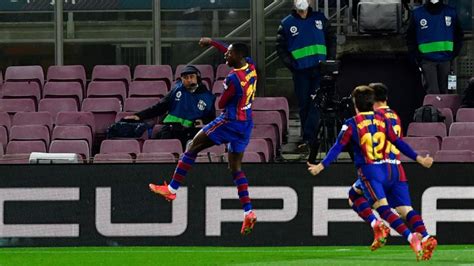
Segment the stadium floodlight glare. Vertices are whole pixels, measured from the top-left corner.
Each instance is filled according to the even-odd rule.
[[[61,164],[78,163],[79,161],[79,155],[74,153],[50,153],[32,152],[30,155],[29,159],[29,163],[32,164]]]

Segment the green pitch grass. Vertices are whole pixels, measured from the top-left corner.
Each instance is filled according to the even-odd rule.
[[[186,265],[310,265],[361,265],[365,266],[374,265],[382,266],[393,265],[474,265],[474,245],[447,245],[438,247],[431,261],[416,262],[414,254],[407,246],[387,246],[373,253],[367,247],[353,246],[335,247],[237,247],[88,247],[66,248],[0,248],[0,265],[32,265],[36,266],[47,265],[79,265],[83,266],[102,265],[165,265],[169,266]]]

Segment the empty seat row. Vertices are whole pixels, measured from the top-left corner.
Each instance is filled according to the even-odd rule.
[[[407,132],[407,136],[412,137],[422,137],[433,136],[441,138],[447,136],[474,136],[474,122],[453,122],[449,128],[449,135],[448,130],[445,123],[440,122],[422,123],[418,122],[414,122],[409,124]]]
[[[108,162],[117,163],[133,162],[135,159],[139,161],[168,162],[175,162],[179,156],[183,151],[179,140],[146,140],[143,144],[143,149],[137,140],[106,140],[101,143],[100,153],[95,155],[94,161],[104,163]],[[14,156],[23,155],[23,161],[32,152],[71,153],[80,154],[83,161],[88,161],[91,155],[88,143],[84,140],[53,140],[48,148],[40,141],[29,140],[31,141],[12,141],[7,146],[5,160],[1,163],[7,163]],[[197,157],[196,162],[220,162],[224,161],[225,145],[214,146],[203,151]],[[249,144],[248,156],[245,156],[245,161],[261,162],[265,162],[266,151],[260,148],[263,140],[251,140]],[[1,151],[0,155],[3,155],[3,148]]]
[[[181,72],[185,65],[178,65],[175,72],[174,77],[171,66],[167,65],[138,65],[134,71],[133,80],[160,80],[165,82],[169,90],[174,80],[180,77]],[[86,86],[86,76],[84,67],[81,65],[70,65],[68,66],[50,66],[47,72],[46,81],[51,82],[78,82],[84,90]],[[125,65],[98,65],[93,68],[91,81],[121,81],[128,87],[132,81],[132,76],[129,66]],[[5,81],[23,82],[27,81],[36,82],[42,88],[45,83],[44,73],[42,67],[37,65],[33,66],[11,66],[7,68],[5,75]],[[231,70],[226,64],[222,64],[217,67],[215,75],[212,65],[194,65],[200,70],[202,79],[207,85],[210,90],[215,80],[223,80]]]
[[[474,136],[451,136],[443,137],[441,143],[437,137],[432,136],[430,137],[407,137],[403,139],[416,151],[422,155],[430,154],[428,155],[434,156],[437,154],[456,154],[457,151],[460,154],[467,153],[464,151],[474,152]],[[402,161],[409,161],[409,159],[402,154]]]

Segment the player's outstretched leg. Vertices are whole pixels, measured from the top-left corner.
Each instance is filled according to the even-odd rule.
[[[422,240],[423,256],[423,260],[430,260],[437,245],[437,240],[433,237],[429,235],[424,224],[422,217],[414,210],[410,207],[408,212],[406,215],[406,220],[411,228],[415,231],[421,234],[423,238]]]
[[[166,200],[171,201],[176,198],[176,193],[182,183],[183,183],[188,171],[190,170],[196,158],[197,154],[201,151],[214,145],[214,143],[201,129],[196,135],[193,139],[186,151],[181,157],[177,165],[171,181],[168,186],[165,181],[163,185],[148,184],[151,191],[159,195],[163,196]]]
[[[355,212],[367,223],[372,227],[374,234],[374,239],[370,247],[372,251],[374,251],[382,247],[386,244],[387,238],[389,236],[390,230],[383,222],[378,220],[374,214],[368,202],[364,196],[357,192],[357,190],[352,187],[349,191],[349,203]]]
[[[243,153],[235,153],[229,152],[229,165],[233,173],[233,181],[237,188],[239,199],[241,203],[242,207],[244,211],[244,220],[241,229],[241,235],[247,235],[251,233],[257,220],[256,215],[252,208],[251,202],[248,191],[248,182],[245,173],[241,169],[241,160],[243,156]]]
[[[196,154],[189,152],[185,152],[181,157],[178,163],[169,185],[164,181],[164,185],[160,185],[150,184],[149,185],[150,190],[155,193],[164,197],[168,201],[173,201],[176,197],[176,193],[183,181],[187,173],[191,168],[196,158]]]
[[[421,243],[421,235],[418,233],[414,233],[412,234],[408,228],[398,215],[394,213],[388,205],[387,203],[382,205],[378,204],[374,205],[381,218],[388,222],[392,228],[396,230],[398,233],[406,238],[410,244],[410,246],[415,253],[417,261],[421,259],[423,254]]]

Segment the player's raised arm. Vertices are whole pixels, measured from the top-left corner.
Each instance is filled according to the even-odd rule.
[[[426,168],[430,168],[433,163],[433,158],[429,156],[423,157],[419,155],[404,141],[399,137],[398,136],[392,126],[391,122],[386,119],[386,135],[388,140],[393,144],[405,155],[411,159],[417,162]]]
[[[211,45],[223,53],[226,53],[228,49],[228,45],[225,43],[214,40],[208,37],[204,37],[200,39],[199,44],[200,46],[205,47]]]

